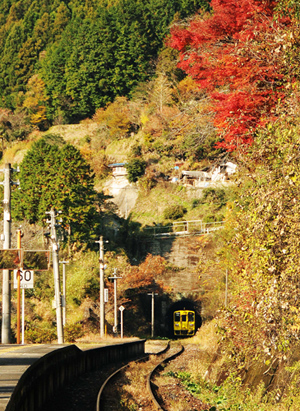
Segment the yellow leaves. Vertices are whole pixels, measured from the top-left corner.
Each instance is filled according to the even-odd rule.
[[[130,107],[128,101],[125,97],[117,97],[114,102],[107,105],[105,109],[102,108],[98,109],[93,117],[93,120],[100,124],[105,125],[109,131],[109,134],[113,137],[126,137],[132,127],[133,121],[132,115],[130,111]]]
[[[253,315],[247,312],[245,312],[244,317],[244,323],[248,323],[253,319]]]
[[[143,126],[146,125],[149,120],[149,117],[143,112],[142,111],[140,119],[141,123]]]
[[[38,75],[33,75],[29,80],[27,86],[27,91],[25,94],[25,98],[23,103],[23,107],[27,109],[30,117],[30,122],[35,125],[38,125],[42,123],[46,120],[46,107],[45,103],[47,102],[48,98],[45,94],[45,85],[42,79],[40,79]]]
[[[192,99],[197,95],[199,95],[199,87],[196,83],[191,77],[187,76],[178,84],[177,88],[181,98],[184,101],[188,101]]]

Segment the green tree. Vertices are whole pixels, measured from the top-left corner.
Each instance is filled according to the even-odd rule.
[[[132,159],[127,162],[125,166],[127,170],[129,183],[130,182],[136,182],[140,176],[141,177],[144,173],[146,168],[146,163],[143,159],[135,158],[137,159]]]
[[[21,220],[25,219],[32,223],[44,221],[46,212],[52,207],[62,212],[62,225],[69,232],[71,242],[92,242],[99,226],[99,214],[96,207],[97,195],[93,187],[94,179],[90,167],[75,147],[66,143],[58,136],[51,136],[43,138],[34,143],[22,161],[20,168],[20,190],[16,190],[13,194],[12,201],[14,218]]]
[[[73,17],[62,34],[60,41],[53,46],[48,47],[45,59],[41,61],[42,69],[42,77],[45,82],[49,96],[49,103],[55,118],[61,111],[66,121],[75,121],[94,114],[95,110],[114,100],[116,96],[130,96],[134,88],[141,82],[150,78],[153,71],[153,63],[163,45],[164,38],[168,32],[169,26],[177,12],[182,12],[182,17],[186,17],[186,10],[195,11],[203,2],[188,1],[184,2],[173,2],[169,0],[153,0],[147,4],[136,0],[121,0],[117,2],[105,2],[95,7],[72,5]]]

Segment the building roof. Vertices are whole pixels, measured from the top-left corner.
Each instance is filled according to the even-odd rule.
[[[108,165],[108,167],[124,167],[126,163],[125,162],[123,163],[113,163]]]

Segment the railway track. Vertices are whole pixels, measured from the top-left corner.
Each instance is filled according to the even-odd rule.
[[[171,344],[169,342],[165,349],[155,354],[150,354],[138,360],[132,362],[120,368],[111,374],[106,380],[101,387],[98,395],[97,402],[96,411],[115,411],[123,409],[130,409],[130,404],[139,403],[139,409],[148,410],[164,410],[161,398],[157,393],[157,388],[153,381],[154,377],[163,369],[166,364],[183,352],[183,345]]]
[[[151,372],[149,373],[147,381],[147,388],[149,393],[150,393],[152,401],[154,405],[157,410],[168,411],[167,409],[163,407],[163,399],[158,393],[157,387],[154,383],[154,379],[155,375],[159,374],[161,370],[163,370],[165,365],[169,362],[176,358],[178,356],[183,353],[184,349],[185,348],[181,345],[179,349],[174,353],[170,355],[164,359],[157,365],[153,368]]]

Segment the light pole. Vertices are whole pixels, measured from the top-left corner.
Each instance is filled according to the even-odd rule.
[[[107,277],[110,279],[114,281],[114,324],[113,333],[116,334],[117,334],[117,279],[121,279],[123,277],[117,277],[116,273],[117,269],[114,269],[114,276],[112,277]]]

